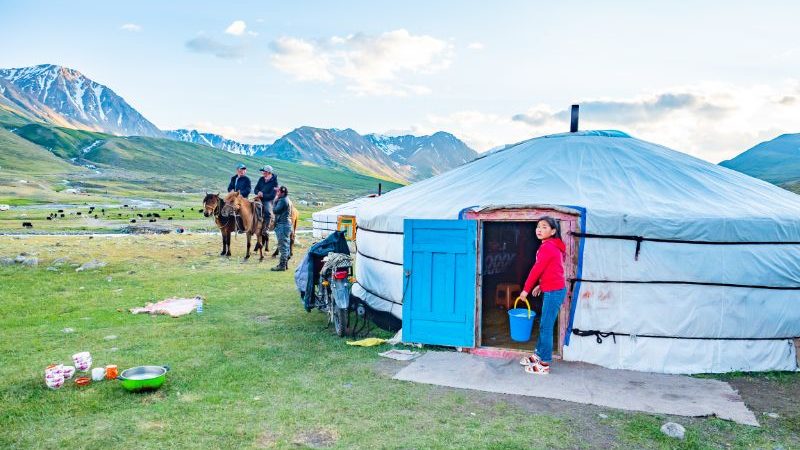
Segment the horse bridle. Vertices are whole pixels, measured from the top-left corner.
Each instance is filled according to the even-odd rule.
[[[218,220],[222,223],[223,227],[227,227],[230,220],[232,216],[222,216],[222,209],[224,205],[224,200],[218,196],[216,196],[217,202],[215,207],[213,213]],[[235,217],[235,207],[234,209],[234,219]]]

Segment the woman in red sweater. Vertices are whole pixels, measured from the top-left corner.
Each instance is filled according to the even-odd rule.
[[[566,289],[564,263],[566,247],[561,238],[559,223],[553,217],[545,216],[538,221],[535,233],[537,238],[542,241],[536,255],[535,263],[531,269],[519,297],[526,298],[529,292],[535,296],[544,293],[544,298],[540,320],[540,331],[535,351],[531,356],[523,358],[520,362],[528,373],[545,375],[549,373],[553,347],[553,328],[556,317],[566,295]]]

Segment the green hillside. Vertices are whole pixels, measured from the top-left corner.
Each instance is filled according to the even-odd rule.
[[[800,134],[784,134],[772,140],[760,143],[730,160],[721,162],[720,165],[775,184],[788,184],[800,182]]]
[[[5,129],[0,127],[0,173],[8,174],[13,173],[48,174],[79,172],[83,170],[56,156],[40,146],[28,141]]]
[[[282,184],[286,184],[295,198],[306,197],[334,203],[341,202],[376,191],[378,183],[382,183],[385,191],[395,188],[398,184],[355,173],[346,169],[333,169],[264,158],[243,156],[201,145],[156,138],[115,136],[101,133],[57,127],[37,122],[30,122],[8,110],[0,108],[0,199],[10,200],[12,196],[43,198],[49,201],[68,201],[56,194],[67,186],[92,196],[131,197],[164,200],[177,203],[184,201],[196,202],[197,193],[224,191],[236,165],[241,161],[248,166],[250,176],[254,183],[259,175],[257,168],[266,164],[272,165]],[[16,179],[15,173],[37,175],[35,185],[11,186]]]

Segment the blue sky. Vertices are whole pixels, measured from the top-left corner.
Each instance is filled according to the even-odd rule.
[[[0,55],[0,68],[52,63],[69,66],[112,88],[161,129],[193,127],[247,142],[267,142],[300,125],[356,129],[360,132],[425,133],[448,130],[480,150],[568,128],[563,112],[573,101],[583,104],[581,128],[615,128],[716,162],[730,157],[759,142],[786,132],[800,132],[800,41],[796,36],[799,2],[622,2],[492,2],[446,1],[362,2],[358,1],[236,2],[52,2],[3,0],[0,38],[6,45]]]

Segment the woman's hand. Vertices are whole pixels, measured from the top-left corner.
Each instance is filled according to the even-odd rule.
[[[528,292],[524,291],[524,290],[520,292],[519,297],[519,298],[526,299],[527,299],[528,293]]]
[[[541,292],[541,287],[540,285],[536,285],[538,286],[534,287],[531,293],[533,297],[534,296],[535,297],[540,295],[542,291]]]

